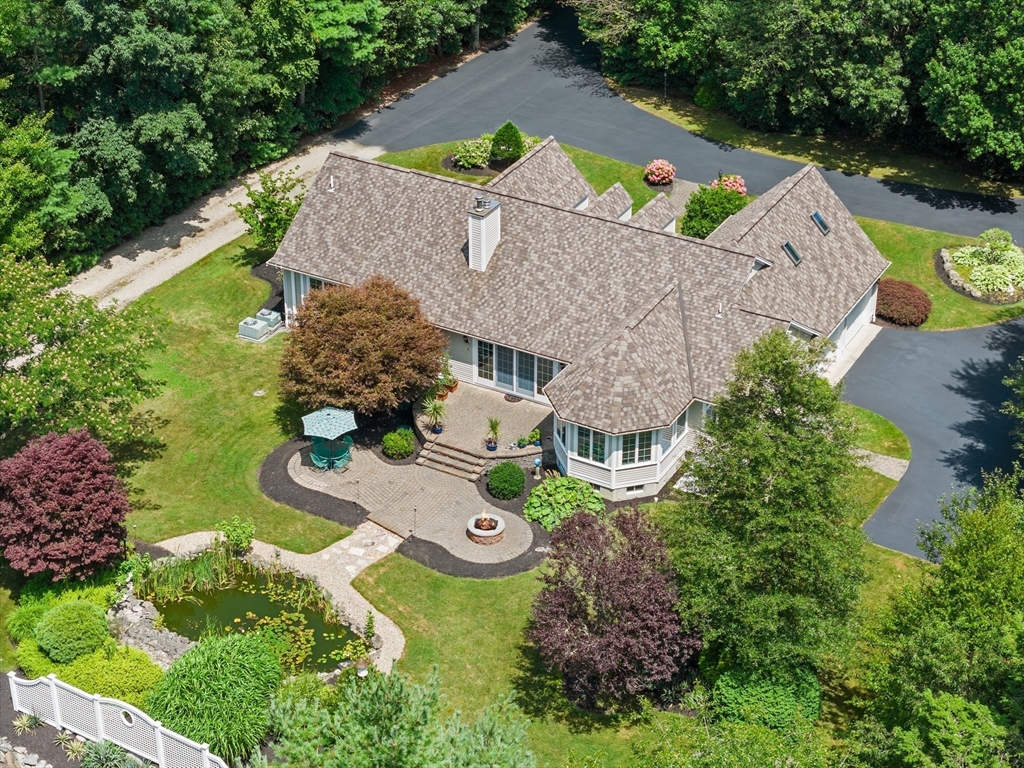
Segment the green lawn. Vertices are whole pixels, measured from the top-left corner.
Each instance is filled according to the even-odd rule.
[[[445,169],[441,164],[442,159],[451,154],[459,142],[447,142],[439,144],[429,145],[405,151],[388,153],[378,156],[376,160],[393,165],[411,169],[420,170],[476,184],[484,184],[489,181],[491,177],[462,174]]]
[[[166,447],[160,457],[143,465],[132,481],[141,491],[135,512],[129,517],[130,534],[152,542],[195,531],[208,530],[234,514],[255,519],[257,538],[290,550],[304,553],[317,551],[351,532],[345,527],[276,503],[262,495],[255,472],[266,454],[291,436],[292,415],[282,412],[276,376],[284,339],[280,335],[261,345],[236,339],[238,321],[254,314],[269,295],[269,285],[251,276],[245,260],[253,257],[246,236],[221,248],[139,300],[154,316],[164,347],[152,353],[153,375],[168,382],[161,396],[143,405],[166,423],[157,430]],[[267,392],[262,398],[252,395],[258,388]]]
[[[423,681],[436,664],[447,701],[470,719],[500,694],[515,689],[519,703],[533,720],[529,730],[531,748],[537,754],[540,766],[559,767],[571,749],[581,756],[603,750],[606,754],[605,765],[627,765],[630,740],[637,732],[627,723],[584,713],[570,706],[562,694],[558,679],[542,672],[536,654],[522,642],[532,600],[540,587],[536,571],[498,580],[463,579],[442,575],[395,553],[364,571],[354,580],[355,587],[381,611],[396,621],[406,636],[406,650],[398,668]]]
[[[943,189],[1009,196],[1024,196],[1024,192],[1013,184],[990,181],[974,175],[943,160],[910,153],[892,144],[855,137],[805,136],[762,132],[742,127],[723,111],[701,108],[685,97],[672,95],[665,102],[661,91],[632,87],[616,87],[619,93],[638,107],[680,126],[691,132],[714,140],[757,152],[885,180],[908,182]],[[705,184],[709,179],[691,179]],[[725,168],[722,172],[729,173],[735,171]]]
[[[858,223],[883,255],[892,263],[885,276],[912,282],[926,291],[933,304],[932,313],[922,328],[926,330],[945,330],[971,327],[1005,320],[1024,315],[1024,301],[1012,305],[1000,306],[983,304],[961,295],[948,288],[937,275],[933,263],[933,255],[940,247],[952,248],[974,241],[966,237],[877,220],[858,217]]]
[[[856,432],[855,446],[869,451],[906,460],[911,459],[911,445],[905,434],[892,422],[877,414],[849,403],[843,403],[843,408],[854,421]]]

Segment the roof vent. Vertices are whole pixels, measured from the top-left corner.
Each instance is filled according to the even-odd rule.
[[[716,318],[722,318],[723,316],[723,306],[721,300],[718,304],[718,310],[716,314],[715,315]]]
[[[480,271],[484,271],[492,257],[501,235],[500,224],[500,202],[496,200],[485,199],[484,194],[476,193],[474,203],[468,214],[468,226],[469,264],[470,268]]]
[[[334,193],[335,189],[334,176],[332,175],[330,176],[329,185],[327,191]]]

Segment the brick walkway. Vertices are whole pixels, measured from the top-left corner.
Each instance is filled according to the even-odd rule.
[[[354,448],[348,471],[320,473],[302,463],[301,454],[297,452],[288,463],[288,473],[298,484],[360,505],[368,511],[368,519],[402,537],[412,536],[436,543],[456,557],[469,562],[488,564],[506,562],[526,552],[533,543],[533,533],[528,523],[517,515],[504,512],[486,503],[472,483],[423,466],[411,465],[396,466],[383,461],[369,450]],[[488,514],[501,516],[506,524],[504,540],[497,544],[488,546],[473,544],[466,535],[467,520],[486,509]]]

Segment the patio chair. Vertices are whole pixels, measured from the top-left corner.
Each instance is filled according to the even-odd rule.
[[[332,460],[333,465],[333,469],[340,471],[347,470],[347,466],[351,460],[351,450],[353,446],[353,441],[351,437],[346,435],[342,442],[343,444],[339,452],[335,454]]]
[[[310,457],[316,469],[318,469],[322,472],[328,471],[331,467],[332,459],[318,455],[315,450],[310,453]]]

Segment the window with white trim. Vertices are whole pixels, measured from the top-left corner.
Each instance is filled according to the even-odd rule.
[[[536,388],[537,392],[541,393],[544,386],[554,378],[556,370],[555,365],[555,361],[541,357],[537,357]]]
[[[477,340],[477,374],[480,379],[493,380],[494,376],[494,354],[493,345],[489,342],[481,341]]]
[[[556,424],[556,433],[560,442],[564,448],[567,446],[567,423],[564,421],[555,417],[557,421]]]
[[[325,284],[323,280],[311,277],[309,280],[310,286],[310,290],[315,290],[322,289]]]
[[[604,464],[606,460],[606,434],[579,425],[577,428],[577,446],[576,453],[579,457],[599,463]]]
[[[622,465],[628,465],[650,461],[652,456],[652,431],[627,434],[622,436]]]
[[[625,491],[628,494],[638,494],[643,492],[644,487],[641,483],[641,485],[626,486]]]
[[[673,432],[673,438],[676,439],[680,438],[685,434],[686,428],[686,411],[683,411],[674,423]]]

